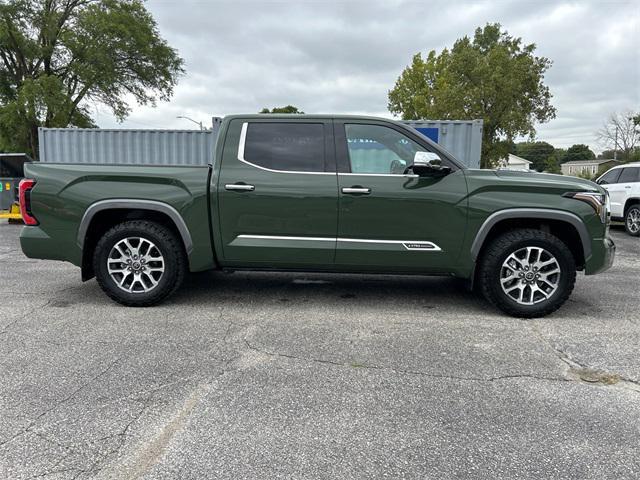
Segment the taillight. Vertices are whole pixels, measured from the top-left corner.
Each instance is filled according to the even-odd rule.
[[[19,198],[20,212],[23,220],[26,225],[38,225],[39,221],[31,214],[31,191],[36,182],[34,179],[21,179],[19,186]]]

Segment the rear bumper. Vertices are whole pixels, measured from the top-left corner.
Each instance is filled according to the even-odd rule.
[[[585,275],[591,275],[603,272],[610,268],[613,264],[615,257],[615,252],[616,248],[614,242],[608,236],[601,239],[594,239],[592,242],[592,253],[585,265]]]
[[[73,242],[57,232],[52,237],[38,226],[23,226],[20,236],[20,243],[23,253],[30,258],[57,260],[68,261],[76,265],[80,265],[81,257],[81,252]]]

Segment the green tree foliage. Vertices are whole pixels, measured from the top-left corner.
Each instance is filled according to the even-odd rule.
[[[545,122],[555,117],[555,108],[550,104],[551,95],[548,88],[544,83],[544,74],[551,65],[551,60],[534,55],[535,44],[523,44],[521,39],[512,37],[497,24],[488,24],[483,28],[477,28],[472,40],[466,36],[456,41],[450,50],[445,48],[438,54],[432,49],[424,60],[420,53],[413,56],[412,64],[404,70],[389,93],[389,111],[406,119],[471,119],[480,118],[484,119],[482,154],[482,167],[493,166],[508,153],[510,141],[519,135],[535,135],[535,122]]]
[[[562,174],[561,169],[557,158],[555,154],[552,154],[545,160],[544,165],[544,171],[548,173],[558,174]]]
[[[597,157],[599,159],[613,159],[615,154],[617,153],[617,159],[620,160],[624,158],[625,152],[618,150],[617,151],[609,149],[610,150],[605,150],[600,153]]]
[[[522,142],[515,145],[515,154],[532,162],[533,162],[532,168],[538,171],[542,171],[546,169],[546,162],[549,157],[554,154],[555,148],[549,143],[542,141],[538,141],[534,142]]]
[[[304,112],[299,110],[296,106],[288,105],[283,107],[275,107],[270,110],[266,107],[262,109],[259,113],[264,114],[270,114],[268,113],[275,114],[304,114]]]
[[[566,161],[591,160],[596,158],[595,154],[587,145],[581,144],[575,144],[568,149],[566,156]]]
[[[95,127],[90,107],[95,104],[102,104],[109,108],[118,120],[123,120],[130,113],[129,98],[140,104],[154,104],[159,100],[169,100],[180,74],[184,73],[183,61],[159,34],[156,23],[141,0],[5,0],[0,3],[0,148],[16,151],[27,151],[37,158],[38,150],[37,130],[39,126],[52,127]]]

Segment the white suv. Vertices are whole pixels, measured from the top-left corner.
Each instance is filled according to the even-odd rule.
[[[625,222],[626,231],[631,235],[636,236],[640,236],[640,162],[635,162],[613,167],[595,181],[602,186],[610,193],[611,211],[611,216],[613,220],[619,220]]]

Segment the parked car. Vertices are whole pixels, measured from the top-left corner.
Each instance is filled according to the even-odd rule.
[[[28,257],[65,260],[80,267],[83,281],[95,277],[107,296],[127,306],[146,306],[158,303],[177,290],[187,271],[227,269],[442,275],[459,277],[480,288],[488,300],[508,314],[524,317],[544,316],[560,307],[572,292],[578,270],[590,275],[606,270],[613,263],[615,247],[608,234],[609,206],[606,191],[591,181],[555,175],[468,169],[436,144],[400,122],[368,117],[297,115],[237,115],[224,118],[211,165],[202,167],[29,164],[20,189],[26,226],[21,233],[21,247]]]
[[[634,162],[614,167],[606,172],[595,181],[609,192],[611,204],[611,213],[612,219],[619,221],[624,221],[627,233],[633,236],[640,236],[640,162]]]

